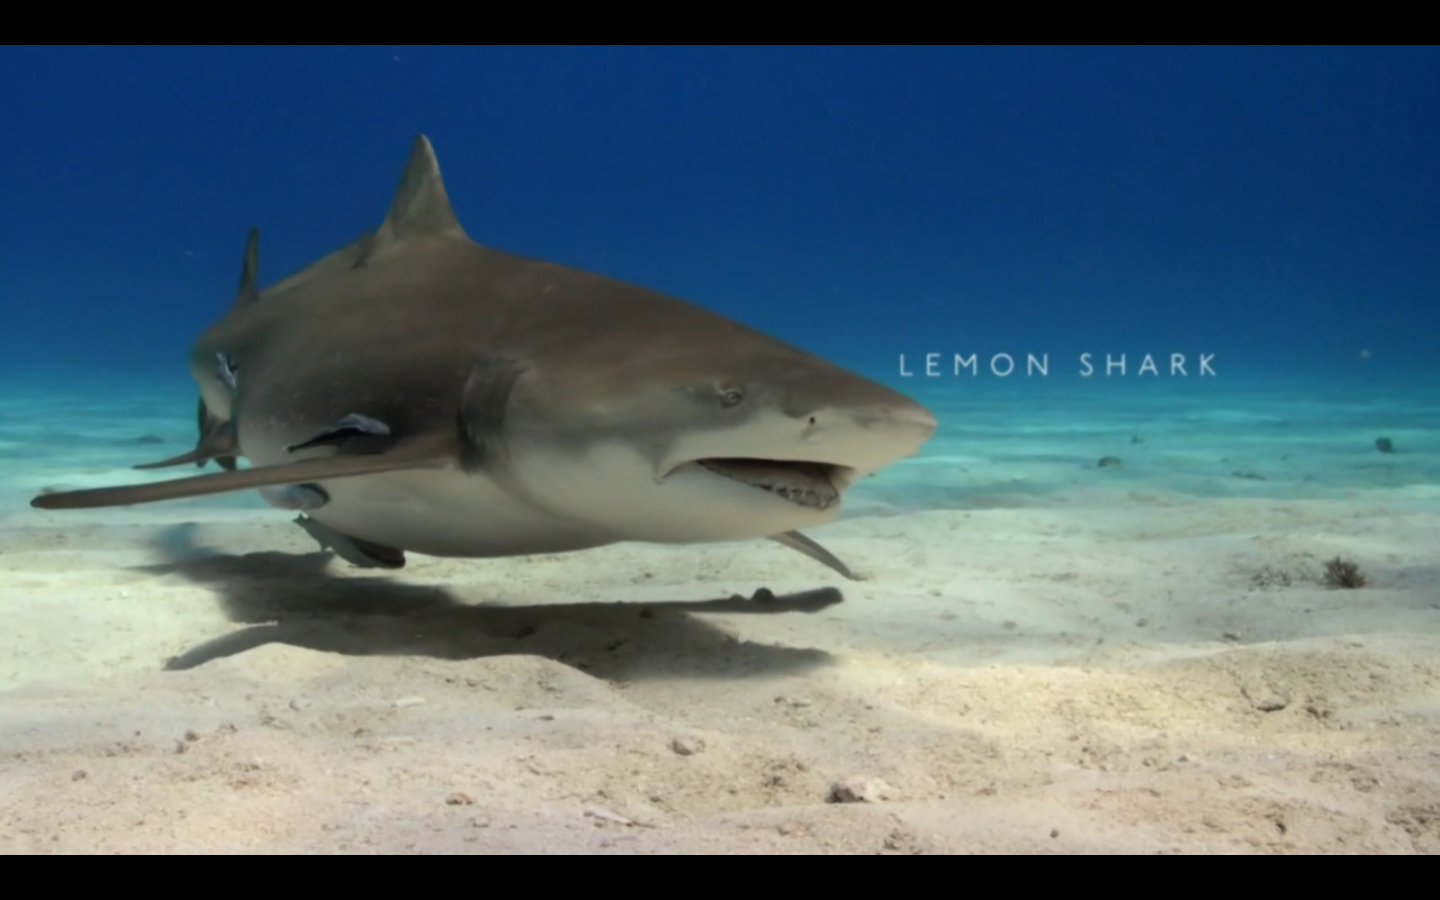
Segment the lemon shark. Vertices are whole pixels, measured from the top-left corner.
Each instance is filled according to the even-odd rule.
[[[400,567],[406,550],[438,556],[482,558],[571,551],[628,541],[680,544],[769,538],[854,578],[844,563],[798,530],[833,521],[856,480],[917,452],[937,427],[928,409],[890,388],[702,307],[612,278],[483,246],[468,238],[451,207],[431,142],[419,135],[381,227],[263,291],[258,289],[258,231],[249,233],[237,297],[228,313],[195,341],[188,363],[200,390],[199,441],[191,452],[137,469],[216,461],[223,471],[148,483],[40,494],[31,506],[51,510],[120,506],[256,488],[275,507],[303,511],[298,521],[319,541],[358,565]]]

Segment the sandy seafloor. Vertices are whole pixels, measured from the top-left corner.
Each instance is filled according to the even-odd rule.
[[[1220,383],[1131,383],[1005,388],[993,382],[942,383],[919,395],[939,413],[943,429],[923,454],[857,486],[841,522],[810,532],[869,579],[853,584],[769,541],[702,546],[625,545],[561,556],[467,562],[415,555],[401,573],[358,570],[330,556],[255,493],[114,510],[43,513],[26,505],[36,491],[194,473],[193,466],[146,475],[125,467],[180,452],[193,444],[193,391],[185,385],[13,388],[0,396],[0,850],[11,852],[610,852],[623,853],[1276,852],[1433,853],[1440,848],[1440,401],[1420,393],[1275,388],[1251,393]],[[1321,584],[1323,563],[1339,554],[1357,561],[1370,584],[1350,591]],[[859,803],[827,803],[840,782]],[[1382,434],[1401,452],[1376,452]]]

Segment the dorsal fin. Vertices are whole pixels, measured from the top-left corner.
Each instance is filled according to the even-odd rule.
[[[424,237],[466,237],[450,204],[433,148],[427,137],[421,134],[416,139],[388,213],[361,265],[388,254],[398,245],[412,239]]]
[[[238,284],[234,307],[238,308],[258,301],[260,295],[258,290],[259,238],[259,227],[252,227],[247,237],[241,273]]]

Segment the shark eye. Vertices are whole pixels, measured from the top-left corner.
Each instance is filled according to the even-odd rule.
[[[737,389],[731,388],[723,391],[721,395],[721,401],[724,406],[728,408],[736,406],[744,400],[744,393]]]

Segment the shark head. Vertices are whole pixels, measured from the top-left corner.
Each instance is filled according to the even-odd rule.
[[[629,285],[629,303],[608,306],[611,317],[624,310],[625,329],[578,329],[585,339],[570,352],[548,347],[549,364],[537,365],[518,379],[512,399],[515,409],[535,412],[510,419],[515,479],[535,501],[629,539],[676,543],[761,537],[830,521],[840,513],[844,494],[859,478],[916,453],[935,431],[936,419],[924,406],[886,386],[733,321],[671,299],[651,305]],[[603,302],[572,310],[569,321],[607,307]],[[588,285],[585,293],[605,297],[604,287]]]

